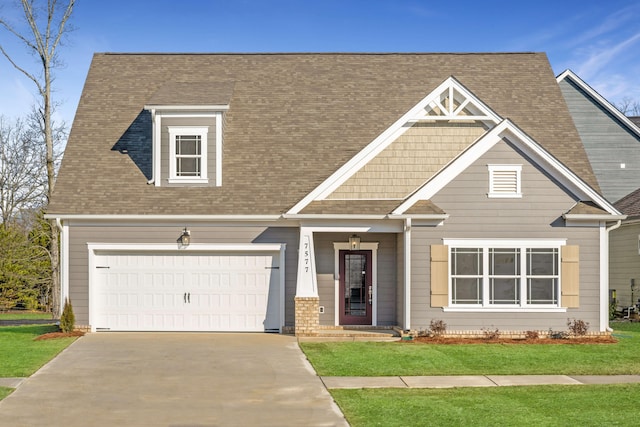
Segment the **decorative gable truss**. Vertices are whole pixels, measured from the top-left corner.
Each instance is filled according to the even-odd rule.
[[[385,151],[411,129],[416,129],[416,124],[427,123],[448,125],[457,123],[463,125],[478,123],[481,134],[497,125],[502,119],[472,93],[453,77],[449,77],[429,94],[408,111],[367,146],[291,209],[288,214],[298,214],[311,203],[330,199],[341,200],[340,188],[351,179],[357,180],[357,173],[365,174],[360,181],[370,179],[366,173],[368,165],[374,165],[375,159],[384,157]],[[373,195],[365,192],[360,196],[356,194],[355,199],[395,199],[400,202],[428,179],[435,172],[451,160],[446,154],[435,162],[429,161],[433,170],[426,169],[418,176],[414,176],[407,189],[402,195],[392,194]],[[465,146],[473,142],[478,137],[469,134]],[[452,156],[458,155],[461,147],[455,147]],[[351,194],[350,198],[354,198],[354,192],[349,189],[342,192]]]

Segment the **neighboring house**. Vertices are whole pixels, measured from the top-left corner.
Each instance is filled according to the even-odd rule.
[[[94,330],[294,331],[301,336],[342,325],[393,326],[415,330],[428,328],[431,320],[443,320],[451,331],[479,331],[484,328],[514,331],[566,329],[567,317],[590,322],[592,331],[605,331],[608,326],[608,228],[624,217],[599,193],[598,184],[544,53],[519,54],[96,54],[92,62],[47,216],[59,220],[62,246],[62,295],[72,300],[78,324]]]
[[[570,69],[557,76],[558,82],[581,139],[602,193],[611,202],[615,202],[634,191],[640,187],[640,128],[574,73]]]
[[[615,206],[627,216],[621,227],[612,232],[610,238],[610,288],[616,291],[617,305],[618,309],[637,305],[640,301],[640,188],[616,202]]]
[[[609,285],[611,290],[615,290],[619,308],[635,304],[640,296],[640,198],[640,130],[640,117],[627,117],[574,73],[568,70],[558,76],[557,79],[576,127],[582,139],[594,173],[604,196],[611,201],[620,212],[628,216],[617,229],[610,233],[610,272]]]

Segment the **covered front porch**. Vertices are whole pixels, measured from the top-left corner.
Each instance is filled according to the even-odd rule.
[[[402,221],[385,221],[374,224],[313,225],[301,226],[297,285],[295,299],[295,335],[303,337],[321,336],[338,340],[360,338],[391,338],[399,336],[399,331],[408,326],[408,311],[409,275],[404,273],[409,271],[408,245],[410,232]]]

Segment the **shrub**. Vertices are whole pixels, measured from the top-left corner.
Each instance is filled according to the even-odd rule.
[[[533,340],[539,339],[539,332],[535,331],[526,331],[525,336],[526,339]]]
[[[484,328],[482,328],[483,336],[485,340],[497,340],[500,336],[500,332],[498,328],[494,329]]]
[[[75,324],[75,318],[72,306],[70,302],[67,297],[60,319],[60,329],[65,333],[70,333],[74,330]]]
[[[444,334],[446,332],[447,326],[445,322],[441,320],[437,320],[433,319],[430,322],[429,330],[431,335],[434,336],[440,336]]]
[[[586,335],[589,327],[589,323],[579,319],[572,319],[574,320],[568,319],[567,321],[567,325],[570,333],[574,336],[582,336]]]

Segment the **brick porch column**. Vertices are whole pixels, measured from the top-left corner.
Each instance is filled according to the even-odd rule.
[[[295,297],[295,336],[316,336],[319,325],[319,297]]]

